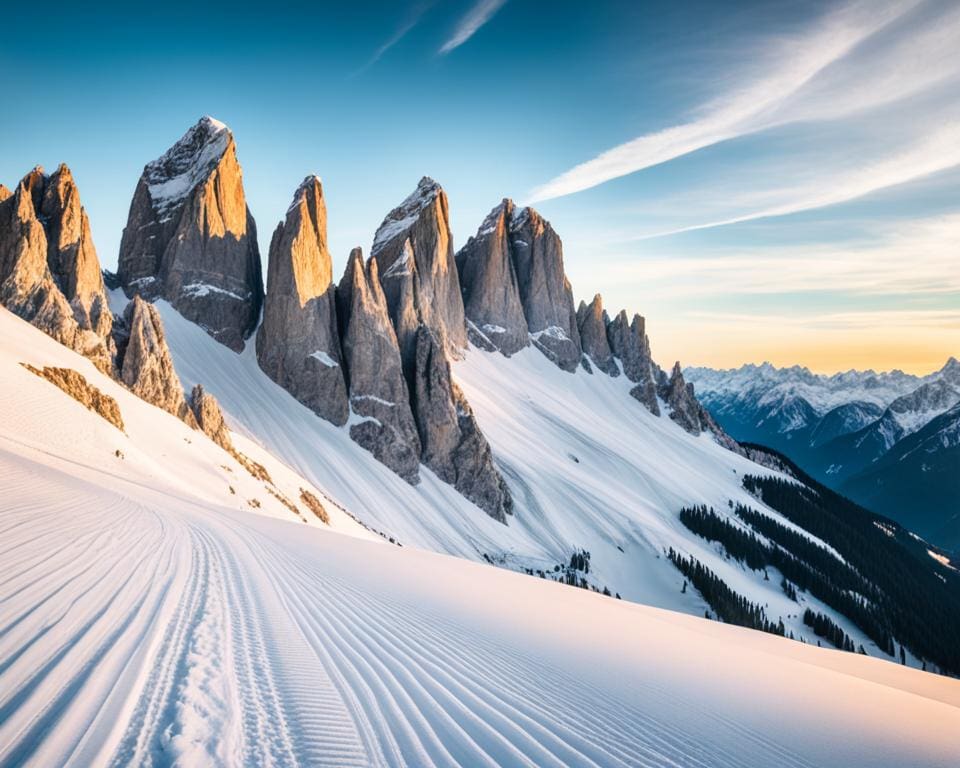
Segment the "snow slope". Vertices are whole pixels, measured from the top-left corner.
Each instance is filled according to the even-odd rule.
[[[817,638],[801,619],[805,606],[828,615],[872,655],[886,656],[857,626],[807,594],[798,606],[781,591],[780,576],[771,570],[770,579],[726,558],[719,546],[697,537],[681,524],[677,514],[683,505],[709,504],[725,515],[730,500],[747,504],[804,533],[742,489],[741,476],[771,472],[719,446],[709,435],[691,436],[667,417],[656,417],[630,397],[627,378],[563,372],[532,347],[509,358],[472,348],[454,367],[454,375],[467,396],[514,496],[515,512],[506,526],[496,522],[421,465],[422,482],[413,488],[352,442],[346,428],[337,428],[315,415],[260,372],[252,343],[239,355],[218,343],[162,301],[158,302],[176,367],[187,389],[199,381],[220,400],[231,426],[289,465],[372,528],[411,546],[475,560],[488,560],[512,569],[552,572],[556,566],[566,566],[575,550],[591,552],[589,583],[630,600],[703,617],[707,605],[694,590],[681,591],[684,579],[664,555],[669,547],[698,558],[736,591],[763,606],[774,623],[782,617],[788,633],[816,644]],[[123,293],[113,292],[117,312]]]
[[[617,600],[464,560],[385,543],[331,508],[334,525],[304,524],[282,506],[249,511],[226,490],[219,449],[172,417],[133,398],[78,356],[0,310],[0,532],[0,765],[408,765],[947,766],[956,764],[960,711],[960,682],[864,657],[825,650],[763,634]],[[21,367],[20,363],[74,367],[119,402],[127,427],[127,436]],[[264,454],[256,454],[281,484],[304,482]],[[256,482],[243,478],[243,494],[256,492]],[[706,476],[702,493],[720,480]]]

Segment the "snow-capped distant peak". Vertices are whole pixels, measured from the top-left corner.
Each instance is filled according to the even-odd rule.
[[[166,210],[180,203],[216,166],[224,155],[233,136],[225,124],[208,116],[204,116],[193,126],[163,155],[145,166],[144,175],[152,201],[158,210]]]

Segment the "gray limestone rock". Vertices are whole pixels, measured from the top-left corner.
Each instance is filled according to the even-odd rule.
[[[205,116],[162,156],[146,165],[137,185],[121,241],[118,275],[128,297],[138,294],[150,299],[164,297],[183,315],[203,327],[211,336],[237,352],[258,324],[263,296],[263,286],[255,223],[247,207],[234,139],[226,125]]]
[[[620,370],[611,350],[607,335],[607,318],[603,308],[601,294],[596,294],[589,305],[581,301],[577,313],[577,323],[584,356],[583,364],[586,370],[591,371],[586,358],[599,370],[611,376],[615,377],[620,375]]]
[[[76,310],[82,301],[71,305],[50,268],[48,226],[59,241],[58,232],[68,229],[72,223],[52,209],[50,218],[41,214],[48,178],[38,166],[22,180],[15,193],[0,202],[0,303],[66,346],[90,358],[97,367],[109,374],[113,370],[112,341],[97,334],[96,329],[109,328],[110,318],[104,318],[92,328],[77,321],[86,314]],[[66,281],[71,281],[73,286],[85,286],[85,273],[76,269],[74,264],[59,276]],[[93,268],[100,273],[91,244],[84,252],[94,260]],[[76,297],[88,298],[89,294],[82,290],[75,292]],[[99,294],[105,302],[100,283]],[[89,238],[88,226],[85,235]]]
[[[190,406],[199,428],[218,445],[231,453],[235,452],[232,442],[220,405],[216,398],[205,391],[202,385],[196,384],[193,389],[190,396]]]
[[[118,329],[118,336],[122,333],[123,339],[118,344],[118,366],[121,382],[142,399],[174,415],[195,429],[198,425],[193,413],[188,406],[166,342],[161,318],[155,307],[139,296],[135,296],[125,309],[122,329]]]
[[[501,523],[512,510],[512,500],[507,486],[494,464],[492,452],[478,425],[465,396],[452,380],[449,362],[442,344],[434,332],[425,326],[419,326],[416,339],[416,364],[413,394],[414,411],[422,447],[422,461],[443,480],[452,485],[464,496]]]
[[[530,344],[526,320],[523,311],[508,233],[509,222],[514,209],[513,202],[505,198],[486,218],[477,232],[455,256],[460,280],[469,337],[474,344],[489,351],[498,350],[508,357]]]
[[[403,372],[396,333],[390,319],[386,299],[380,285],[377,262],[371,258],[365,268],[361,250],[357,248],[351,252],[345,272],[336,291],[337,309],[350,407],[349,433],[352,439],[369,451],[381,462],[412,484],[419,482],[420,443],[411,409],[408,389]]]
[[[570,283],[565,276],[561,240],[548,223],[532,208],[513,208],[509,223],[509,236],[512,256],[518,283],[519,293],[531,341],[563,370],[574,371],[581,361],[581,345]]]
[[[433,179],[423,177],[414,192],[399,206],[391,211],[377,230],[371,254],[378,267],[382,288],[396,333],[406,376],[411,381],[414,367],[417,328],[422,324],[433,330],[451,355],[458,356],[467,344],[464,309],[449,223],[447,195]]]
[[[625,376],[636,385],[629,394],[643,404],[655,415],[660,415],[654,369],[648,337],[645,332],[645,319],[635,314],[632,322],[628,322],[626,311],[622,311],[607,324],[607,338],[611,351],[621,362]]]
[[[676,362],[668,380],[661,371],[660,395],[670,410],[670,417],[688,432],[698,436],[704,427],[701,417],[702,408],[695,396],[693,384],[685,382],[679,362]]]
[[[349,411],[336,312],[335,288],[332,283],[331,257],[327,245],[326,209],[320,179],[310,175],[298,188],[284,222],[278,225],[271,242],[268,271],[268,290],[264,303],[263,319],[256,337],[257,358],[261,369],[311,410],[338,426],[346,423]]]

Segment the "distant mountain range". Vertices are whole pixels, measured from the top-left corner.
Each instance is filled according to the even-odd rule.
[[[782,451],[820,481],[864,505],[894,519],[944,547],[957,549],[960,543],[960,363],[952,356],[940,370],[923,377],[901,372],[850,371],[829,376],[815,374],[803,367],[778,368],[768,363],[725,370],[693,367],[685,369],[685,376],[695,387],[700,400],[729,434],[737,440],[763,444]]]

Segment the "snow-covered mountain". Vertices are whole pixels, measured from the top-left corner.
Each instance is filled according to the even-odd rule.
[[[851,371],[831,376],[818,375],[798,366],[781,370],[766,363],[760,366],[748,365],[727,372],[693,367],[684,371],[695,386],[699,398],[727,432],[739,440],[768,445],[787,454],[818,479],[871,507],[878,497],[860,490],[872,485],[853,481],[861,473],[872,474],[880,459],[906,437],[914,434],[960,401],[960,362],[951,357],[941,369],[921,378],[896,371],[885,373]],[[919,486],[939,481],[916,475],[917,487],[909,502],[895,506],[885,502],[883,512],[934,540],[941,527],[936,521],[938,514],[949,514],[949,510],[929,505],[933,499],[944,498],[947,487],[929,494]],[[946,540],[939,540],[944,546],[956,546]]]
[[[64,281],[39,263],[50,232],[26,183],[0,202],[0,287],[0,360],[0,426],[4,619],[0,625],[0,764],[559,765],[946,765],[960,719],[957,681],[904,667],[960,673],[960,576],[947,553],[820,486],[781,456],[736,445],[701,406],[677,363],[669,375],[652,360],[643,317],[606,316],[599,296],[576,310],[557,232],[537,212],[501,202],[459,253],[453,247],[445,192],[429,178],[385,218],[369,260],[355,250],[338,285],[331,280],[320,180],[308,176],[275,233],[260,332],[247,322],[260,294],[248,268],[253,217],[245,207],[233,136],[225,126],[206,118],[143,173],[129,223],[169,238],[152,263],[132,245],[117,288],[102,294],[114,315],[101,336],[72,319]],[[229,247],[209,230],[217,216],[235,219]],[[182,290],[189,275],[204,275],[210,290]]]

